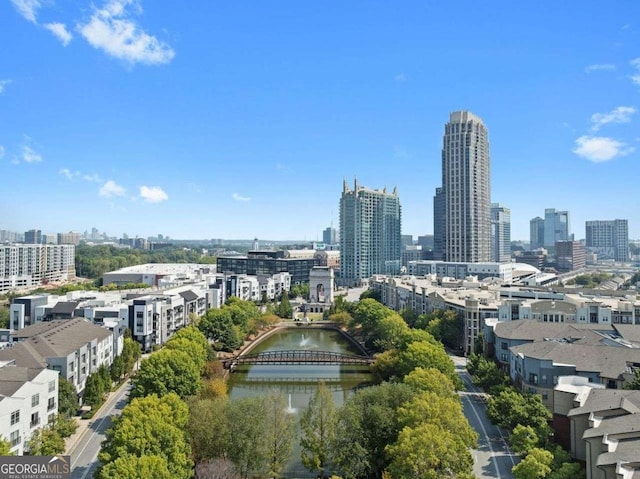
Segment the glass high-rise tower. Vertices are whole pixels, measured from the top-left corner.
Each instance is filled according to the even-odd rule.
[[[356,179],[354,189],[350,189],[345,180],[340,203],[340,283],[347,286],[353,286],[375,274],[395,275],[400,273],[401,247],[401,208],[396,188],[390,193],[385,190],[375,190],[360,186]]]
[[[434,238],[439,238],[442,243],[442,257],[444,261],[467,262],[488,262],[492,260],[491,246],[490,162],[488,132],[481,118],[468,111],[458,111],[450,114],[449,122],[445,126],[442,154],[442,187],[437,190],[434,205]],[[438,248],[434,248],[434,253],[439,254]]]

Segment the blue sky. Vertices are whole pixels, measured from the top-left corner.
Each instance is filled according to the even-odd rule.
[[[434,190],[440,183],[443,126],[452,110],[468,109],[483,118],[490,132],[492,200],[512,208],[512,239],[529,239],[529,220],[551,207],[570,211],[573,233],[583,239],[585,219],[629,218],[630,238],[640,238],[640,113],[640,3],[636,1],[441,2],[411,1],[277,1],[233,2],[191,0],[183,3],[142,1],[0,0],[0,229],[21,231],[37,227],[48,233],[96,228],[113,235],[169,235],[175,238],[223,238],[316,239],[331,222],[337,227],[343,178],[374,188],[397,186],[403,209],[403,233],[415,235],[433,233],[432,204]]]

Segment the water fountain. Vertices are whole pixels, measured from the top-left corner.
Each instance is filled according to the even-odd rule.
[[[290,394],[288,394],[288,407],[286,410],[287,413],[291,414],[295,414],[297,410],[296,409],[292,407],[292,395]]]
[[[302,334],[302,338],[300,344],[301,347],[304,347],[308,345],[309,343],[310,338],[305,338],[304,334]]]

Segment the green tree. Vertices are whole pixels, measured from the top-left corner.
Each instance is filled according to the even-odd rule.
[[[186,439],[185,429],[188,418],[188,408],[176,395],[170,393],[160,398],[156,395],[152,395],[142,398],[136,398],[123,410],[121,415],[113,420],[112,426],[106,431],[106,438],[99,456],[101,464],[105,467],[117,459],[130,455],[135,456],[156,455],[164,458],[172,478],[185,479],[191,478],[193,465],[191,458],[191,450]]]
[[[105,392],[104,387],[104,383],[102,379],[99,374],[93,373],[87,377],[83,397],[84,403],[94,408],[98,406],[102,403]]]
[[[281,318],[285,319],[293,317],[293,309],[290,302],[287,294],[283,294],[280,302],[276,308],[276,314]]]
[[[234,323],[231,310],[226,307],[219,309],[212,309],[208,311],[198,323],[198,327],[213,344],[214,349],[224,351],[233,351],[237,349],[242,345],[244,338],[244,332]]]
[[[100,479],[173,479],[168,467],[167,461],[164,457],[156,455],[145,455],[141,456],[126,455],[117,458],[112,462],[107,464],[100,469],[96,477]]]
[[[203,371],[207,358],[207,348],[202,345],[191,340],[185,337],[175,337],[175,336],[166,343],[165,348],[169,350],[176,350],[184,352],[189,355],[196,365],[199,371]]]
[[[295,417],[286,411],[287,404],[283,394],[277,391],[270,391],[263,399],[265,414],[265,436],[268,473],[268,477],[278,477],[286,464],[290,457],[296,435],[295,422]]]
[[[122,377],[125,373],[125,364],[122,355],[117,355],[114,359],[110,369],[111,380],[114,382],[119,382]]]
[[[457,397],[454,385],[450,378],[437,369],[433,368],[426,368],[418,367],[404,377],[403,382],[411,387],[417,392],[432,392],[441,397]]]
[[[395,442],[401,428],[398,419],[398,408],[409,401],[415,394],[412,388],[407,385],[398,383],[383,383],[383,384],[359,390],[347,400],[343,407],[338,410],[336,430],[334,445],[334,463],[342,473],[344,477],[380,477],[388,464],[388,458],[385,452],[386,446]]]
[[[466,447],[470,448],[476,446],[478,437],[477,433],[471,427],[463,413],[461,404],[458,397],[451,396],[441,397],[432,392],[423,392],[398,409],[398,420],[401,425],[416,428],[423,424],[433,424],[444,430],[453,431]]]
[[[140,344],[135,341],[130,337],[125,337],[123,344],[122,358],[124,363],[125,374],[131,374],[136,363],[140,359],[141,355],[141,348]]]
[[[141,363],[140,369],[132,381],[133,388],[131,392],[131,397],[143,397],[153,393],[162,396],[170,392],[174,392],[183,398],[197,394],[201,387],[200,370],[196,364],[187,353],[177,350],[170,350],[166,349],[152,355]]]
[[[360,296],[359,299],[361,301],[367,299],[372,299],[376,301],[381,302],[381,294],[378,292],[370,289],[366,289],[368,290],[363,291]]]
[[[9,308],[1,304],[0,305],[0,329],[8,329],[9,327],[9,319],[10,317],[9,312]]]
[[[509,438],[509,442],[513,451],[524,457],[530,450],[531,450],[539,446],[539,439],[533,427],[529,426],[525,426],[518,424],[513,430]]]
[[[304,467],[311,471],[316,471],[324,475],[331,460],[331,448],[335,439],[336,421],[335,405],[331,393],[322,382],[310,400],[307,409],[303,414],[300,420],[301,436],[301,460]]]
[[[44,427],[35,430],[32,435],[27,444],[27,448],[30,455],[39,456],[47,456],[60,454],[65,451],[65,444],[64,440],[56,430],[48,427]]]
[[[566,462],[561,464],[559,468],[548,475],[548,479],[583,479],[586,477],[586,473],[580,464],[572,462]]]
[[[104,393],[110,392],[113,383],[112,381],[110,372],[103,363],[99,368],[97,372],[98,375],[102,384],[103,389]]]
[[[1,437],[0,438],[0,456],[7,456],[12,455],[10,451],[10,442],[5,440]]]
[[[439,479],[445,477],[459,477],[458,474],[471,474],[473,466],[473,459],[468,448],[455,432],[443,429],[437,425],[425,423],[415,428],[405,427],[399,434],[397,442],[387,447],[387,452],[391,460],[388,471],[393,479]]]
[[[224,456],[229,446],[229,428],[227,416],[227,399],[219,397],[211,399],[204,399],[196,397],[188,398],[189,416],[187,428],[195,461],[198,463],[204,460],[210,460]]]
[[[550,466],[553,460],[553,454],[545,449],[535,448],[530,450],[528,455],[512,469],[513,475],[515,479],[539,479],[547,477],[551,471],[551,467]]]
[[[235,464],[237,471],[242,478],[247,478],[250,474],[261,475],[268,469],[267,449],[265,444],[266,430],[264,401],[260,398],[244,398],[228,402],[227,415],[229,427],[229,447],[226,456]]]
[[[625,387],[627,389],[636,390],[640,390],[640,368],[635,368],[633,379],[626,384]]]
[[[63,438],[67,438],[71,436],[77,429],[78,425],[75,419],[73,418],[58,414],[50,424],[51,428],[58,432],[59,435]]]
[[[512,387],[499,393],[498,395],[490,397],[487,403],[487,415],[491,421],[502,427],[512,430],[519,424],[532,427],[542,444],[546,444],[551,432],[548,421],[551,417],[551,413],[543,404],[539,395],[523,395]]]
[[[58,388],[58,414],[64,417],[68,417],[76,413],[78,409],[78,398],[75,387],[72,383],[63,377],[59,377]]]

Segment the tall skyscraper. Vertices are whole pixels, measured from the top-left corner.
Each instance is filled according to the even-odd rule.
[[[331,226],[323,230],[323,243],[328,244],[335,244],[339,241],[338,240],[337,230]]]
[[[628,220],[624,219],[617,219],[615,220],[595,220],[586,222],[586,231],[585,242],[588,249],[595,252],[604,259],[611,259],[624,262],[629,260]]]
[[[42,244],[42,234],[41,230],[38,230],[34,229],[32,230],[26,231],[24,234],[24,242],[27,244]]]
[[[530,220],[530,250],[533,250],[544,247],[544,219],[540,217],[536,217]]]
[[[434,260],[443,261],[445,258],[445,249],[446,209],[444,192],[442,187],[437,187],[433,202],[434,230],[434,239],[433,254]]]
[[[544,229],[544,242],[543,244],[545,248],[554,249],[556,242],[564,241],[568,241],[573,239],[570,233],[569,211],[558,211],[553,208],[545,208]]]
[[[488,132],[483,122],[479,117],[468,111],[458,111],[450,114],[449,122],[445,126],[442,155],[442,187],[437,189],[434,201],[434,253],[438,254],[438,240],[443,242],[443,257],[444,261],[482,262],[491,260],[491,231],[490,162]]]
[[[497,262],[509,262],[511,259],[511,236],[510,209],[497,203],[491,203],[491,239],[492,261]]]
[[[375,274],[396,274],[400,273],[401,247],[401,208],[396,189],[389,193],[385,190],[374,190],[360,186],[356,180],[352,191],[344,181],[340,205],[340,280],[343,285],[352,286]]]

